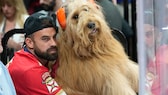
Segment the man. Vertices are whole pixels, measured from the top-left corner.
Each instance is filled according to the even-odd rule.
[[[40,11],[29,16],[24,25],[24,29],[20,29],[20,30],[25,32],[25,45],[23,49],[15,53],[14,57],[12,59],[9,63],[8,69],[9,71],[15,86],[17,95],[66,95],[65,93],[58,85],[51,75],[51,73],[55,73],[55,70],[49,69],[49,61],[55,61],[53,65],[54,67],[58,66],[58,60],[56,60],[58,56],[56,37],[57,33],[57,29],[55,20],[55,15],[50,15],[48,12],[44,11]]]

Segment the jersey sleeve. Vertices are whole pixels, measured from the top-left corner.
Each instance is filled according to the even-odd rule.
[[[51,77],[49,71],[46,69],[36,68],[25,72],[24,76],[23,77],[23,84],[26,90],[25,93],[28,93],[24,95],[32,95],[30,94],[35,95],[58,95],[55,93],[58,93],[63,90],[58,86],[58,85],[56,81]],[[67,95],[65,94],[58,94],[61,95]]]

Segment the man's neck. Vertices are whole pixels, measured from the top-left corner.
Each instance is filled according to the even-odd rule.
[[[40,63],[44,66],[48,68],[48,60],[47,60],[40,58],[37,56],[36,55],[32,50],[26,47],[24,47],[24,51],[28,52],[35,56]]]
[[[35,55],[36,57],[42,65],[48,68],[48,60],[42,59],[38,57]]]

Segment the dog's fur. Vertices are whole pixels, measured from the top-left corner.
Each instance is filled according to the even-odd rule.
[[[111,34],[111,30],[105,20],[101,10],[101,7],[97,5],[96,7],[89,3],[83,1],[77,0],[73,2],[69,2],[65,7],[67,12],[66,25],[67,23],[65,30],[60,30],[57,38],[58,42],[59,54],[59,68],[57,69],[57,73],[56,80],[61,87],[65,90],[68,95],[136,95],[136,92],[138,92],[138,77],[139,79],[138,70],[138,65],[134,62],[129,59],[124,50],[122,46]]]

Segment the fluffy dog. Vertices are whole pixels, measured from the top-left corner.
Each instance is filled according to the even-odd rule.
[[[139,77],[138,72],[138,68],[137,64],[130,60],[126,54],[123,47],[111,34],[111,30],[105,20],[101,10],[101,6],[96,6],[88,2],[84,2],[84,0],[80,1],[81,0],[75,0],[77,1],[70,2],[63,7],[66,9],[66,25],[65,29],[61,29],[57,38],[59,51],[59,66],[57,70],[57,75],[56,80],[58,83],[65,91],[69,95],[136,95],[136,92],[138,92],[138,79]]]

